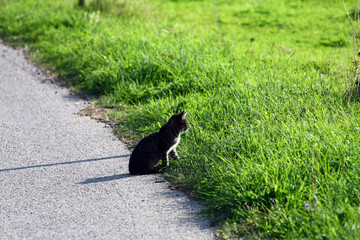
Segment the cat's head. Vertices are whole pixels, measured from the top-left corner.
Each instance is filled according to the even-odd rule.
[[[187,131],[189,128],[189,122],[187,118],[186,120],[186,116],[187,112],[183,111],[183,112],[176,114],[175,114],[170,118],[169,123],[178,130],[178,131],[183,132]]]

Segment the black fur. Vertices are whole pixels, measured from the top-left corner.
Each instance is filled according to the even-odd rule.
[[[168,155],[175,159],[179,158],[176,152],[176,147],[180,140],[180,136],[181,132],[188,130],[189,126],[189,122],[185,117],[187,112],[182,112],[172,116],[167,123],[160,128],[159,132],[154,133],[142,139],[135,148],[130,158],[129,165],[129,170],[130,174],[152,174],[160,172],[160,168],[156,166],[161,159],[164,168],[169,167]]]

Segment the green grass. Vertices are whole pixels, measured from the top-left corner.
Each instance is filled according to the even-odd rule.
[[[178,150],[182,160],[172,161],[168,174],[173,184],[182,184],[207,206],[206,212],[221,229],[221,237],[313,239],[356,239],[360,234],[360,104],[356,98],[347,96],[352,92],[355,73],[353,62],[356,58],[352,34],[359,31],[358,22],[349,19],[341,1],[330,0],[276,1],[217,0],[216,6],[220,29],[213,11],[213,1],[123,0],[88,1],[84,10],[76,6],[77,1],[3,0],[0,4],[0,36],[10,44],[29,47],[32,58],[59,75],[75,90],[98,96],[100,103],[112,109],[110,116],[121,123],[118,131],[123,134],[133,134],[138,138],[158,130],[173,113],[187,110],[192,129],[183,138]],[[355,1],[345,1],[351,17],[357,16]]]

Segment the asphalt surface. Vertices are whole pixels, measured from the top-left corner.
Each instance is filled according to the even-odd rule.
[[[24,52],[0,44],[0,239],[153,239],[214,239],[214,229],[210,227],[208,221],[197,214],[201,206],[188,198],[181,192],[170,190],[167,183],[163,181],[160,175],[134,176],[129,175],[127,166],[130,154],[125,145],[114,137],[110,128],[92,119],[74,114],[90,104],[78,97],[70,94],[68,90],[55,84],[38,68],[31,65],[24,56]]]

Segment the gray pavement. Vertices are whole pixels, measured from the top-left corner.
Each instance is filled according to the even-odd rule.
[[[125,145],[114,137],[110,128],[87,117],[78,116],[74,113],[90,104],[73,95],[66,89],[53,84],[39,69],[29,64],[22,52],[0,44],[0,239],[167,239],[213,239],[215,230],[209,226],[208,221],[195,213],[202,208],[197,203],[190,200],[182,193],[170,190],[167,183],[158,175],[144,176],[129,176],[127,166],[130,154]]]

